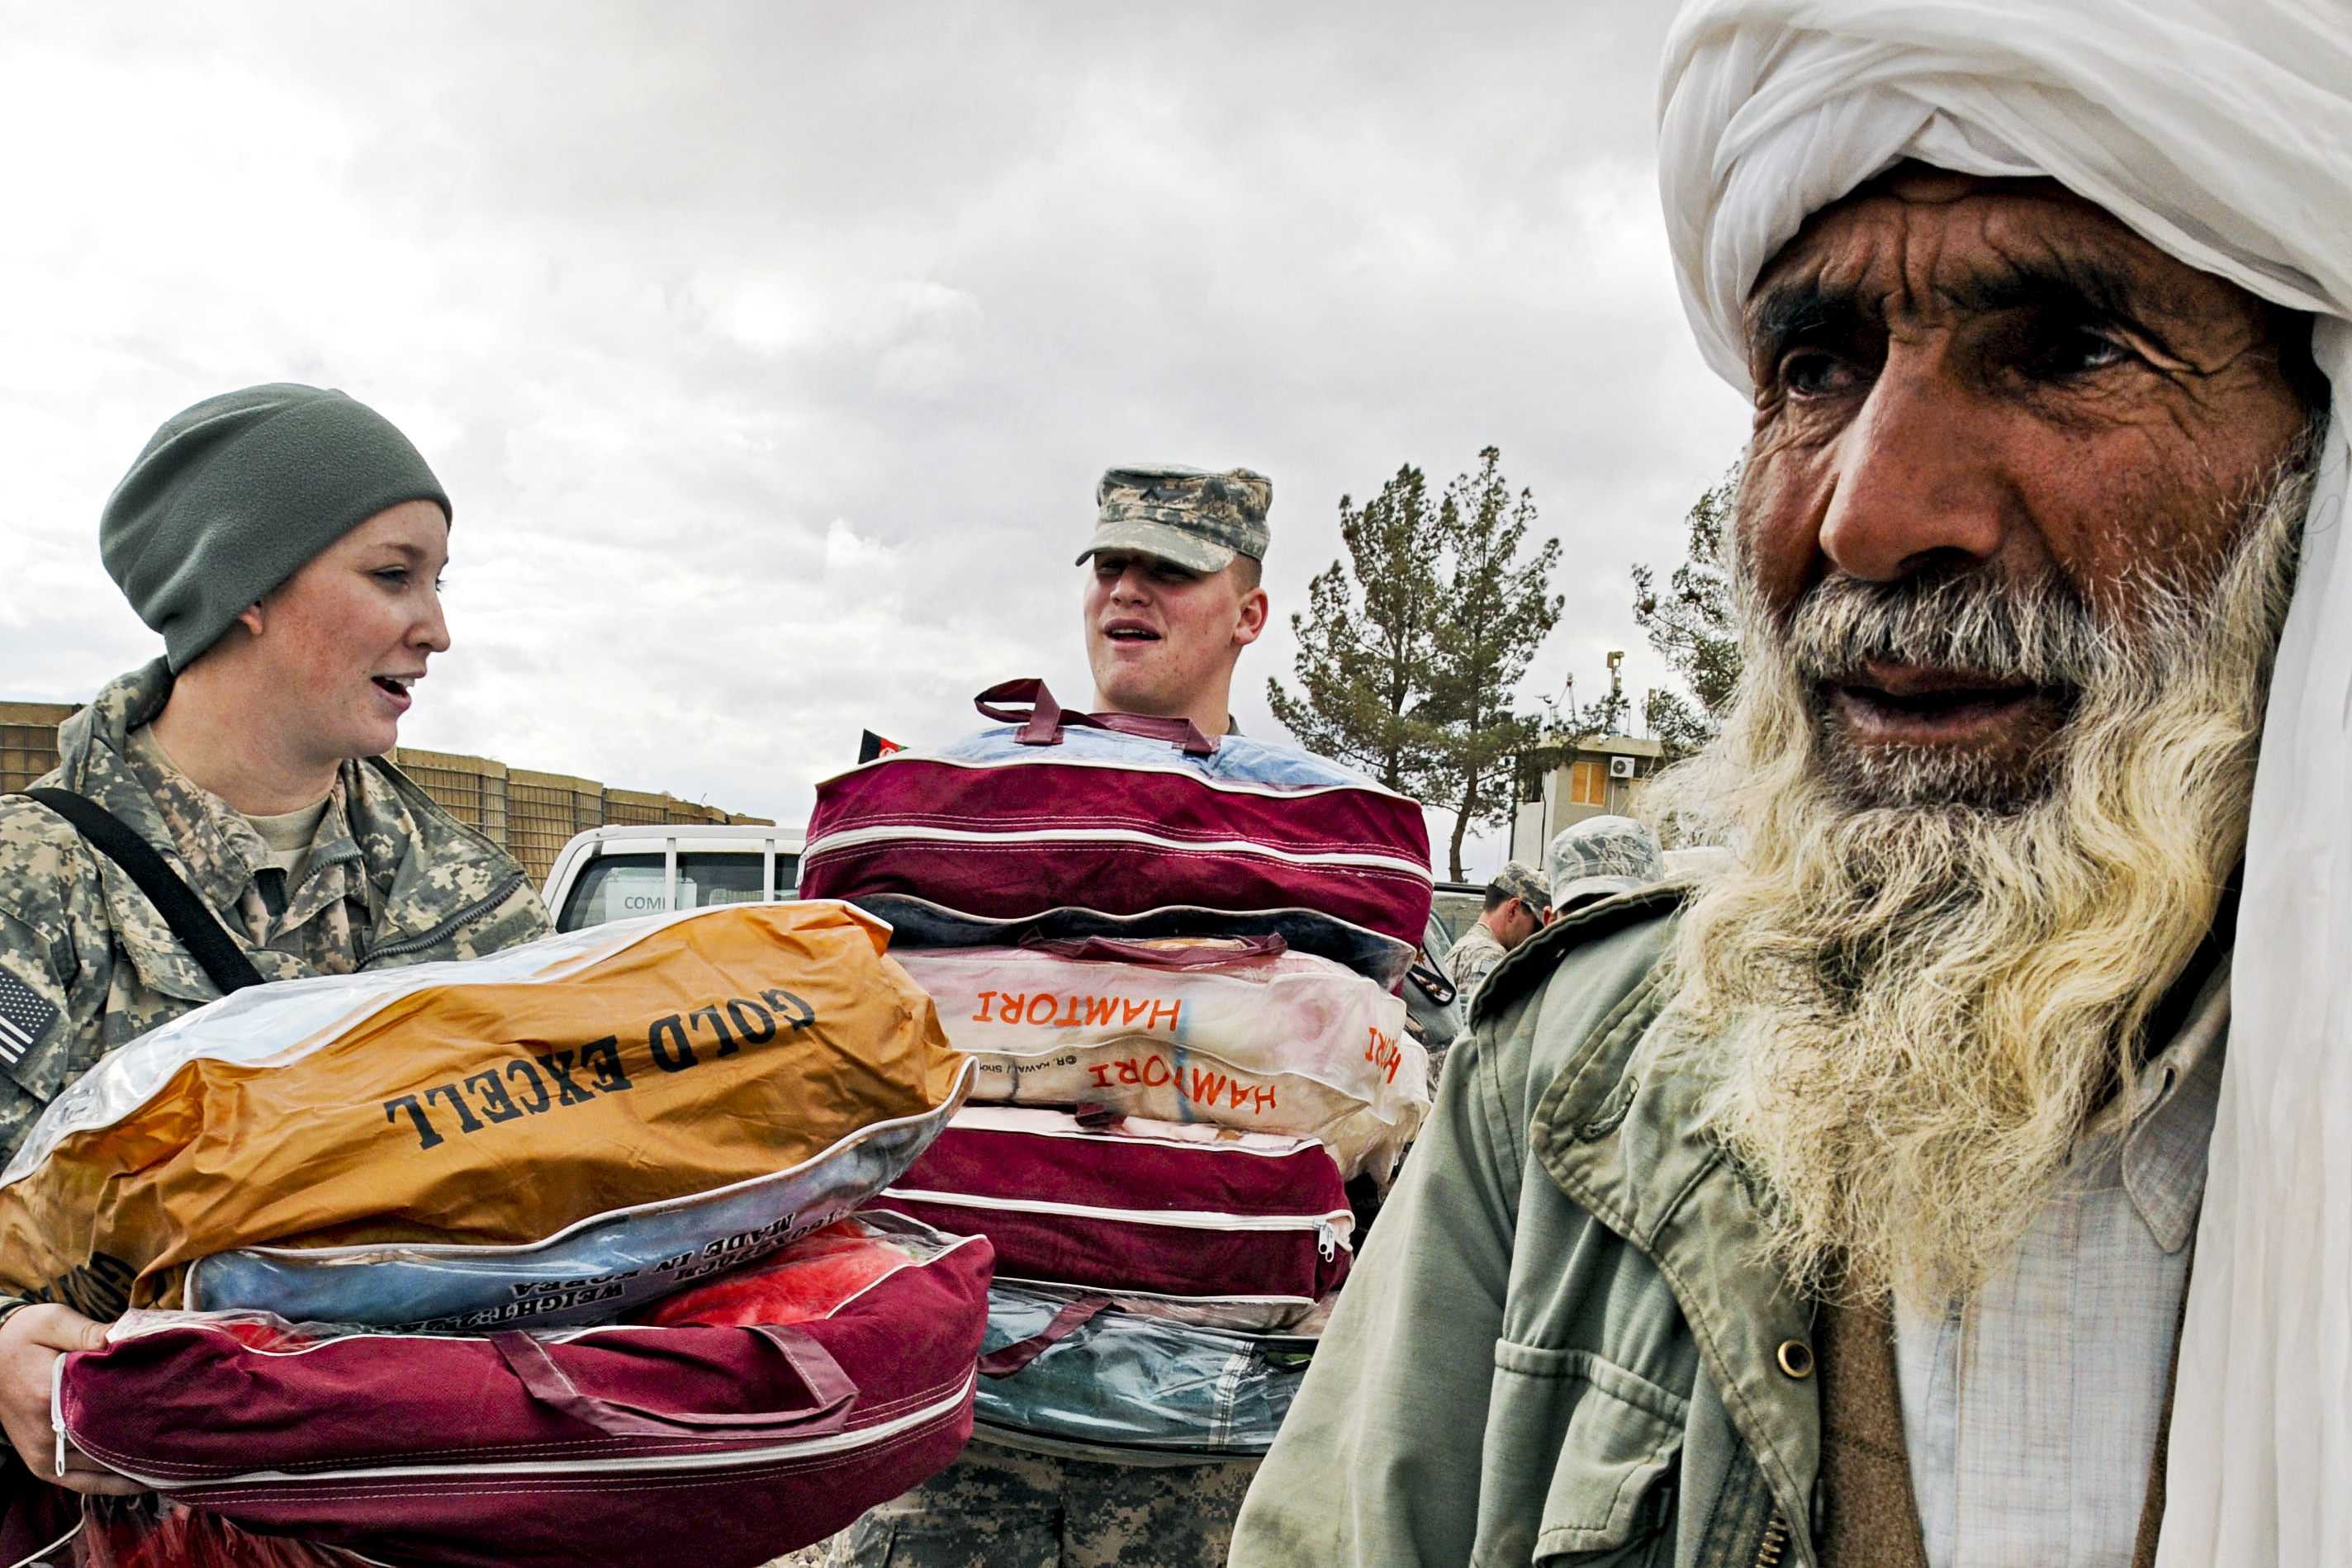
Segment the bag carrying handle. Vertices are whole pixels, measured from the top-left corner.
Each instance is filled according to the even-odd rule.
[[[522,1331],[503,1331],[488,1338],[524,1388],[541,1403],[609,1436],[630,1437],[692,1437],[722,1435],[750,1438],[823,1435],[841,1430],[859,1395],[856,1384],[817,1340],[794,1325],[758,1324],[749,1326],[782,1354],[815,1403],[806,1409],[736,1414],[653,1410],[586,1393],[555,1363],[543,1342]]]
[[[1040,678],[1032,677],[1001,683],[979,694],[974,700],[978,712],[994,721],[1022,726],[1014,738],[1024,746],[1060,745],[1066,727],[1100,729],[1164,741],[1192,756],[1207,756],[1218,749],[1219,740],[1202,735],[1189,718],[1117,714],[1091,714],[1063,709]],[[1026,705],[1025,710],[994,705]]]
[[[995,1378],[1009,1377],[1022,1370],[1045,1350],[1080,1327],[1110,1305],[1108,1299],[1098,1296],[1080,1296],[1067,1302],[1040,1333],[980,1357],[977,1365],[981,1375]]]
[[[143,838],[99,803],[75,792],[55,788],[29,789],[23,793],[63,818],[128,875],[163,917],[170,930],[223,995],[264,982],[261,975],[214,913]]]

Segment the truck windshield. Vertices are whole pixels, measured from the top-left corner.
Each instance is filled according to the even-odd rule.
[[[664,855],[657,852],[599,856],[588,863],[566,896],[557,928],[567,931],[602,923],[666,911]],[[761,854],[756,850],[750,852],[681,852],[677,857],[677,909],[761,901]],[[775,856],[775,894],[780,900],[795,897],[798,855],[780,850]]]

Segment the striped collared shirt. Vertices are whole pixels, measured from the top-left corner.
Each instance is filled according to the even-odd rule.
[[[2228,1016],[2227,962],[2206,984],[2181,1030],[2132,1085],[2133,1116],[2113,1105],[2086,1130],[2066,1174],[2006,1265],[1973,1297],[1940,1312],[1896,1306],[1897,1371],[1910,1466],[1929,1568],[2124,1568],[2131,1560],[2163,1407],[2215,1113]]]

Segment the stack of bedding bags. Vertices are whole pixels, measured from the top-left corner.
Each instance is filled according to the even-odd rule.
[[[1419,807],[1318,758],[1242,738],[1132,733],[1056,710],[937,754],[901,752],[822,784],[803,863],[803,891],[853,900],[894,921],[898,961],[935,1001],[950,1040],[977,1066],[971,1103],[875,1205],[944,1230],[986,1236],[997,1257],[974,1431],[1016,1447],[1142,1462],[1262,1454],[1270,1444],[1351,1260],[1350,1178],[1383,1188],[1428,1106],[1427,1061],[1396,992],[1427,915],[1430,879]]]
[[[124,1555],[127,1529],[152,1561],[264,1561],[240,1532],[319,1543],[318,1560],[478,1565],[576,1563],[667,1564],[687,1533],[703,1563],[751,1565],[819,1538],[948,1464],[967,1440],[992,1263],[988,1242],[889,1214],[856,1214],[944,1130],[976,1074],[942,1035],[929,998],[885,954],[888,928],[847,904],[730,906],[598,926],[467,961],[257,986],[207,1005],[110,1054],[52,1103],[0,1179],[0,1287],[114,1321],[106,1347],[64,1358],[54,1406],[58,1438],[157,1490],[157,1500],[84,1543],[85,1560]]]

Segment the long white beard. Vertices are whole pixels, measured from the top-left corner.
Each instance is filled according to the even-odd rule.
[[[2198,591],[2156,591],[2130,629],[2102,627],[2071,594],[1952,580],[1919,594],[1843,581],[1814,592],[1785,630],[1751,615],[1741,691],[1722,738],[1653,795],[1653,808],[1681,824],[1709,823],[1738,852],[1686,910],[1672,956],[1677,989],[1660,1023],[1689,1068],[1710,1077],[1709,1126],[1761,1196],[1777,1259],[1800,1282],[1934,1301],[1969,1292],[1996,1267],[2050,1194],[2086,1120],[2135,1071],[2146,1019],[2207,932],[2242,845],[2264,695],[2292,582],[2307,480],[2290,474],[2258,510],[2218,580]],[[1822,719],[1818,680],[1857,650],[2022,674],[2079,692],[2070,717],[2024,780],[1999,782],[1934,753],[1862,759],[1844,754]]]

